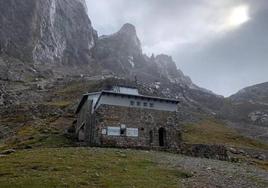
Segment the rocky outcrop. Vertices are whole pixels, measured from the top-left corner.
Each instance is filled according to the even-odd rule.
[[[229,97],[226,101],[221,111],[224,118],[230,119],[237,122],[243,122],[252,124],[257,125],[264,126],[268,127],[268,82],[260,84],[256,85],[255,85],[241,90],[237,93]]]
[[[222,160],[230,160],[229,156],[228,155],[228,151],[226,147],[222,145],[214,145],[196,144],[183,144],[180,149],[181,149],[180,153],[187,155],[197,157],[213,159]]]
[[[90,49],[94,46],[97,35],[92,26],[87,14],[87,10],[84,0],[30,0],[9,0],[0,2],[0,52],[27,62],[32,62],[36,64],[41,63],[57,63],[68,64],[87,63],[90,58]]]
[[[264,125],[268,126],[268,110],[267,112],[261,111],[253,111],[255,112],[251,112],[248,116],[250,120],[251,121],[255,124]]]
[[[211,92],[195,85],[188,76],[185,76],[181,70],[177,68],[177,66],[172,57],[164,54],[149,57],[143,53],[140,41],[137,35],[135,27],[130,24],[125,24],[119,31],[111,35],[102,36],[97,40],[96,45],[93,49],[93,56],[97,63],[101,65],[104,70],[110,71],[111,74],[118,76],[124,79],[134,80],[142,86],[146,90],[153,95],[175,98],[179,99],[185,102],[188,107],[195,111],[205,111],[211,113],[210,106],[214,109],[218,107],[223,99],[222,97],[217,96]]]
[[[268,107],[268,82],[260,84],[259,84],[245,88],[241,90],[237,93],[231,96],[230,97],[230,98],[233,102],[238,103],[248,102],[254,104],[267,105]]]
[[[170,56],[162,54],[160,55],[149,57],[143,54],[141,44],[136,32],[136,30],[134,26],[130,24],[125,24],[119,31],[114,34],[105,36],[101,36],[97,42],[93,52],[94,57],[101,63],[104,69],[108,69],[114,72],[114,73],[133,78],[136,77],[141,80],[150,82],[161,81],[169,82],[197,88],[192,82],[191,79],[183,74],[182,71],[177,68],[176,64]]]
[[[177,68],[176,64],[173,60],[172,57],[167,55],[161,54],[162,55],[157,55],[154,59],[159,69],[161,75],[162,77],[162,75],[166,77],[173,83],[179,83],[184,84],[190,86],[190,87],[194,85],[189,77],[184,75],[182,71],[178,69]]]
[[[105,36],[101,36],[97,42],[95,47],[93,51],[94,58],[102,65],[104,69],[107,69],[118,74],[124,75],[129,73],[133,69],[137,68],[138,64],[139,64],[139,60],[143,58],[141,44],[137,36],[135,27],[130,24],[126,24],[116,33],[111,35]]]
[[[151,58],[143,54],[141,44],[134,26],[128,23],[126,24],[116,33],[98,38],[96,31],[93,28],[87,14],[87,8],[84,0],[13,0],[0,2],[0,53],[18,59],[22,64],[6,61],[0,65],[4,71],[0,78],[3,80],[26,80],[27,74],[32,74],[31,70],[39,72],[53,70],[55,75],[70,74],[91,76],[93,74],[97,75],[103,73],[124,78],[136,79],[142,82],[153,83],[157,82],[178,84],[184,87],[188,87],[192,89],[200,89],[192,83],[191,79],[183,74],[177,67],[175,63],[170,56],[164,55],[159,55]],[[27,69],[23,68],[23,78],[17,71],[24,64]],[[72,65],[76,65],[74,69]],[[50,76],[46,74],[45,77]]]

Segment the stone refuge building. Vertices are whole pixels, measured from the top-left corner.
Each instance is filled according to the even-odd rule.
[[[181,140],[180,137],[180,128],[178,120],[177,108],[179,101],[171,99],[140,95],[137,88],[132,87],[115,86],[110,90],[103,90],[99,92],[84,94],[81,100],[76,111],[77,119],[75,127],[76,127],[76,134],[79,141],[84,142],[91,146],[127,147],[142,148],[178,148]]]

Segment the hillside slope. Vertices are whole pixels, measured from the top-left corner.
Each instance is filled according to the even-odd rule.
[[[231,127],[235,129],[243,134],[248,136],[252,138],[259,139],[268,142],[268,97],[267,99],[268,93],[268,84],[267,82],[245,88],[241,90],[237,93],[224,100],[223,104],[220,109],[219,117],[225,120],[227,120],[227,124]]]
[[[241,121],[252,124],[261,126],[268,127],[268,82],[264,83],[248,87],[239,91],[239,92],[231,96],[226,100],[226,104],[223,108],[223,114],[230,119],[232,119],[236,121]],[[233,113],[231,113],[227,111],[231,111]]]
[[[49,187],[105,187],[109,188],[118,187],[159,187],[163,188],[180,187],[224,187],[235,188],[240,187],[265,188],[268,184],[268,172],[247,164],[241,164],[187,157],[179,155],[159,152],[111,149],[91,148],[56,148],[54,149],[40,149],[20,151],[4,157],[0,157],[0,172],[1,170],[0,182],[2,187]]]
[[[266,83],[263,83],[255,85],[245,88],[241,90],[237,93],[229,97],[232,101],[236,103],[243,102],[249,102],[254,104],[255,103],[264,105],[268,105],[268,82],[264,82]]]

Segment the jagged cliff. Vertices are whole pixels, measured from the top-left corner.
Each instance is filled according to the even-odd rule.
[[[223,106],[222,111],[223,114],[226,118],[231,119],[235,121],[241,122],[241,121],[257,125],[264,126],[268,127],[268,82],[260,84],[259,84],[245,88],[241,90],[237,93],[231,96],[227,99],[228,102]],[[268,132],[267,135],[268,137]]]
[[[192,83],[191,79],[183,74],[177,67],[175,63],[170,56],[164,55],[160,55],[148,57],[143,53],[140,40],[137,35],[135,27],[127,22],[119,31],[111,35],[98,37],[96,32],[92,26],[87,14],[87,8],[84,0],[10,0],[10,1],[0,1],[0,53],[5,55],[0,64],[2,71],[0,79],[25,80],[29,74],[32,77],[35,71],[41,74],[46,70],[44,77],[53,77],[53,75],[85,75],[89,76],[96,75],[100,75],[104,72],[112,75],[130,79],[137,79],[143,82],[153,83],[158,82],[169,82],[179,84],[186,87],[200,89]],[[14,62],[6,57],[15,58],[22,62]],[[23,67],[23,77],[18,71],[19,67]]]
[[[230,97],[230,98],[232,101],[237,103],[242,102],[258,103],[259,104],[268,105],[268,82],[264,83],[263,83],[255,85],[245,88],[241,90],[237,93],[231,96]]]
[[[142,81],[155,82],[168,82],[180,84],[186,86],[197,88],[192,82],[190,78],[184,75],[177,67],[171,56],[166,55],[162,54],[160,55],[149,57],[143,53],[140,41],[137,35],[135,27],[131,24],[127,23],[117,32],[111,35],[102,36],[97,40],[96,45],[93,50],[93,55],[96,60],[101,64],[104,69],[108,69],[116,74],[127,77],[132,78],[136,77],[138,79]]]
[[[7,1],[0,1],[0,52],[27,62],[32,62],[36,64],[41,63],[75,64],[78,63],[87,63],[90,58],[90,49],[94,46],[97,35],[91,25],[91,22],[87,15],[87,10],[84,0],[9,0]]]
[[[130,24],[126,24],[116,33],[111,35],[98,38],[97,33],[92,26],[87,14],[87,8],[84,0],[75,0],[71,1],[63,0],[10,0],[10,1],[0,1],[0,53],[5,55],[0,64],[1,69],[6,73],[1,74],[0,78],[4,79],[19,80],[24,80],[32,71],[41,72],[45,70],[48,77],[61,74],[85,75],[89,76],[101,74],[103,72],[132,79],[137,78],[141,81],[146,81],[150,82],[163,81],[182,84],[191,87],[195,86],[189,78],[185,76],[181,71],[177,69],[176,65],[172,58],[166,55],[161,55],[150,58],[143,54],[141,44],[134,26]],[[23,63],[23,76],[17,76],[21,74],[17,70]],[[22,62],[14,62],[6,57],[15,58]],[[51,74],[47,74],[47,71],[51,71]],[[28,66],[26,71],[25,66]]]

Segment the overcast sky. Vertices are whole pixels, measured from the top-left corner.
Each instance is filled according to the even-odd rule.
[[[179,69],[192,78],[193,82],[202,87],[209,89],[218,94],[228,96],[247,86],[268,81],[268,0],[86,0],[87,2],[89,15],[94,27],[100,35],[113,33],[119,30],[124,23],[131,23],[135,25],[145,53],[149,55],[153,53],[156,54],[164,53],[172,56],[176,62]]]

